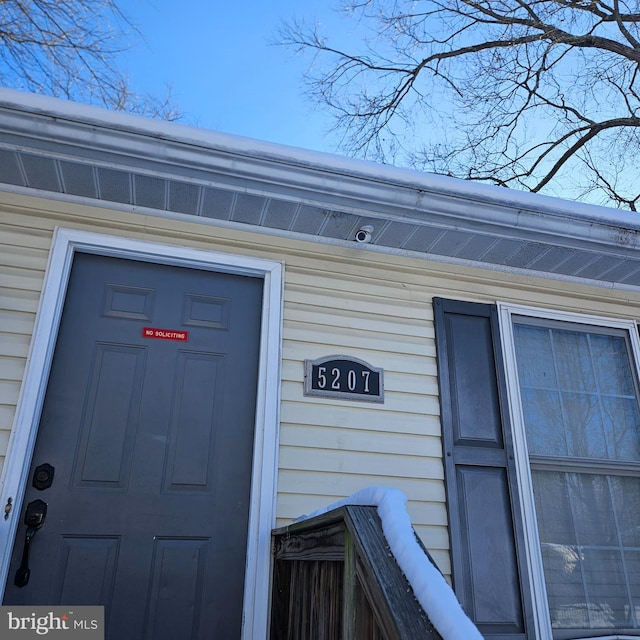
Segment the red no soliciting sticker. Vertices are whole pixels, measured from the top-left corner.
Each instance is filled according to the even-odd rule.
[[[180,341],[188,341],[188,332],[184,331],[179,331],[168,329],[153,328],[149,327],[144,327],[142,331],[142,337],[147,338]]]

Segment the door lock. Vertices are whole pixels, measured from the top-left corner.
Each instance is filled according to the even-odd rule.
[[[47,503],[39,499],[36,499],[28,504],[25,512],[24,523],[27,527],[21,563],[15,574],[14,583],[16,587],[23,587],[28,584],[30,575],[29,560],[29,553],[31,542],[36,533],[42,526],[46,517],[47,509]]]
[[[34,471],[32,482],[32,486],[38,490],[44,490],[52,486],[54,476],[55,468],[51,465],[47,463],[43,463],[37,467]]]

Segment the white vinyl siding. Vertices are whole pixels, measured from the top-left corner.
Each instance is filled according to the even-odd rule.
[[[8,447],[10,432],[14,417],[40,295],[49,248],[51,234],[33,226],[22,217],[0,211],[0,467],[4,459]]]
[[[612,316],[633,317],[640,308],[640,295],[566,283],[379,253],[369,247],[344,247],[215,226],[211,221],[184,220],[53,201],[4,193],[0,207],[0,457],[6,452],[54,228],[60,226],[229,253],[284,261],[285,273],[281,419],[277,506],[278,525],[371,485],[384,485],[402,490],[409,497],[408,509],[415,528],[444,572],[450,572],[432,305],[434,295],[490,303],[497,299],[578,311],[585,308]],[[303,396],[303,360],[334,354],[352,355],[384,369],[385,391],[384,405]]]
[[[363,268],[352,274],[349,264],[339,275],[325,262],[320,270],[286,262],[285,312],[278,513],[281,523],[307,512],[324,506],[367,486],[378,485],[401,488],[408,496],[414,525],[443,568],[448,569],[448,542],[442,470],[437,379],[434,364],[435,350],[429,303],[414,304],[405,290],[379,277],[365,277]],[[350,355],[384,369],[385,403],[380,404],[303,396],[303,361],[328,355]]]

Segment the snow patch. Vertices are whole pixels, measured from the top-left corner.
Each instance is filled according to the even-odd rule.
[[[412,587],[415,595],[430,620],[444,640],[482,640],[481,634],[464,612],[453,591],[442,575],[426,555],[416,539],[406,507],[407,498],[401,490],[373,486],[361,490],[349,497],[310,514],[298,518],[296,522],[314,517],[346,505],[376,506],[380,517],[385,538],[399,565]]]

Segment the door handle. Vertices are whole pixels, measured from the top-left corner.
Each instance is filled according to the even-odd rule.
[[[27,527],[26,531],[22,557],[20,566],[15,573],[14,585],[20,588],[28,584],[30,575],[29,560],[29,553],[31,542],[36,533],[42,526],[46,517],[47,509],[47,503],[40,499],[36,499],[28,504],[25,512],[24,523]]]

